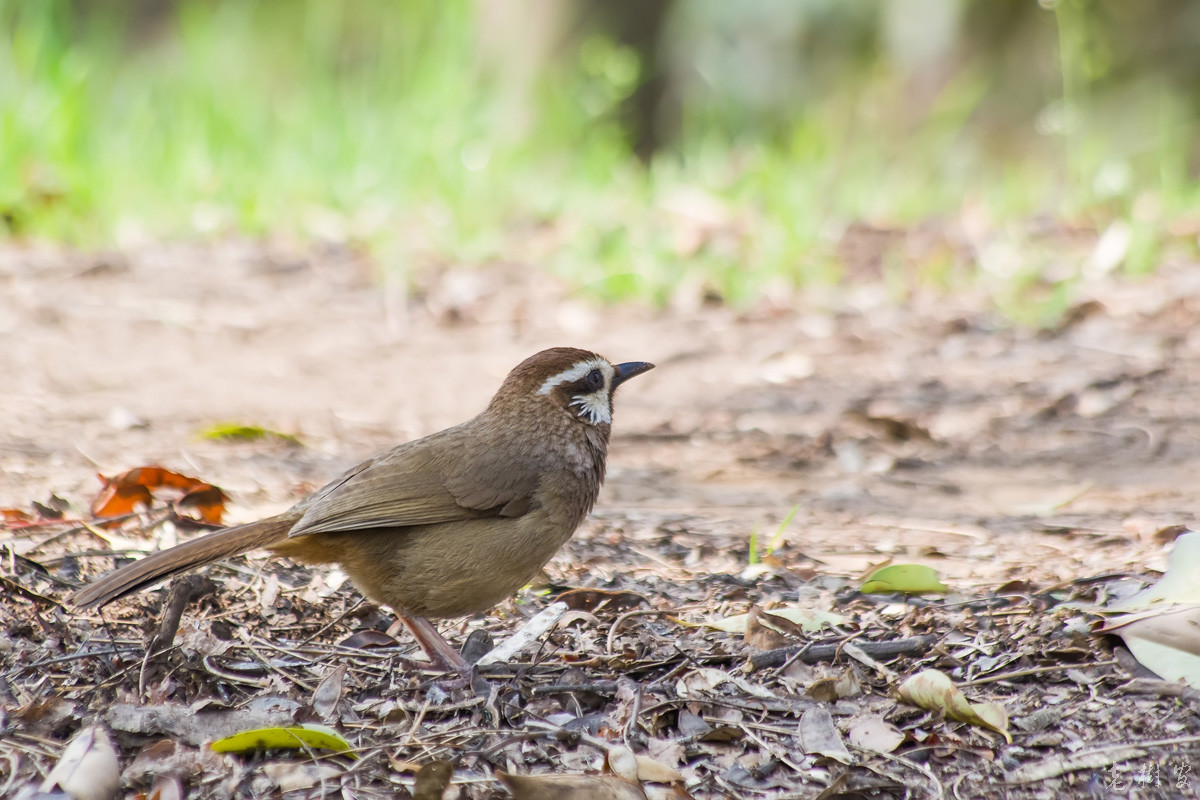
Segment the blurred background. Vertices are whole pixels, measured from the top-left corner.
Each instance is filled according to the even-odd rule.
[[[0,236],[16,243],[51,240],[82,248],[135,247],[147,241],[235,236],[271,237],[307,248],[349,247],[366,254],[379,275],[406,281],[428,269],[501,263],[543,270],[604,301],[635,300],[651,304],[787,304],[794,291],[840,281],[881,280],[901,299],[915,287],[983,291],[1010,317],[1036,321],[1062,312],[1088,273],[1147,272],[1168,260],[1194,257],[1200,228],[1195,180],[1200,164],[1200,4],[1186,0],[904,0],[743,0],[430,0],[399,3],[339,3],[322,0],[0,0]]]

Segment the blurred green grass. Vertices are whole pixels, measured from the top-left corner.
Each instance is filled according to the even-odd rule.
[[[1111,116],[1089,118],[1087,20],[1067,1],[1057,11],[1064,96],[1049,99],[1041,131],[1016,144],[989,142],[974,120],[996,77],[968,61],[917,119],[906,113],[905,87],[896,75],[868,69],[843,91],[811,98],[764,129],[740,124],[741,108],[694,102],[685,106],[682,141],[645,166],[631,156],[616,110],[645,70],[631,51],[595,34],[542,71],[529,103],[534,118],[523,121],[505,84],[479,56],[473,4],[459,0],[371,5],[309,1],[179,2],[177,17],[145,31],[111,10],[79,19],[77,4],[0,0],[0,235],[98,247],[143,239],[243,234],[353,243],[369,248],[383,269],[404,275],[432,265],[513,262],[537,264],[602,299],[669,303],[681,289],[745,306],[780,288],[832,282],[847,270],[841,233],[855,220],[883,229],[975,225],[974,252],[965,257],[950,245],[885,251],[879,268],[900,296],[916,285],[984,287],[1007,314],[1036,321],[1065,309],[1088,252],[1057,246],[1026,223],[1041,216],[1072,229],[1123,231],[1122,270],[1148,272],[1171,253],[1194,255],[1196,237],[1171,233],[1196,205],[1196,183],[1188,177],[1197,128],[1184,99],[1165,89],[1142,93],[1119,121],[1143,120],[1133,134],[1114,130]]]

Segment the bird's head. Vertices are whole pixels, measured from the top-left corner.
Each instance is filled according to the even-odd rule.
[[[610,425],[612,420],[612,399],[617,387],[630,378],[652,369],[655,365],[644,362],[630,362],[614,364],[596,353],[574,348],[559,347],[541,351],[517,365],[509,374],[493,400],[493,405],[518,398],[533,399],[540,403],[549,403],[552,408],[564,411],[581,424],[593,426]]]

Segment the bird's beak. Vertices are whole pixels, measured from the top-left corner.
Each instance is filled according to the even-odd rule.
[[[612,385],[611,389],[615,390],[618,386],[629,379],[653,369],[655,365],[647,362],[628,362],[614,365],[615,373],[612,381]]]

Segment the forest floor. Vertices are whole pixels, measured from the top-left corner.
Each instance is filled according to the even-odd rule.
[[[1139,281],[1098,278],[1053,329],[1007,326],[978,298],[915,291],[900,299],[875,283],[806,294],[740,312],[696,298],[665,310],[598,306],[525,265],[431,272],[403,291],[378,278],[356,252],[231,242],[92,256],[37,247],[0,249],[0,409],[0,507],[31,511],[33,501],[65,510],[65,521],[10,522],[0,533],[0,796],[29,791],[59,762],[66,741],[93,724],[111,734],[127,792],[202,797],[404,797],[421,765],[450,760],[450,788],[417,797],[507,797],[495,774],[629,774],[632,757],[648,797],[757,798],[821,797],[1195,797],[1200,783],[1197,704],[1145,679],[1118,639],[1092,634],[1095,606],[1157,579],[1176,533],[1195,518],[1200,451],[1200,267],[1177,264]],[[471,417],[521,358],[555,344],[591,348],[614,360],[651,360],[659,367],[620,391],[606,483],[595,512],[546,569],[547,581],[480,617],[440,625],[453,643],[480,629],[500,643],[561,596],[570,608],[557,627],[506,662],[478,669],[474,686],[447,691],[411,661],[416,646],[336,575],[250,555],[208,569],[221,587],[185,611],[172,647],[146,657],[163,592],[147,592],[93,613],[60,606],[73,585],[114,567],[114,551],[149,549],[188,530],[142,514],[117,531],[79,525],[104,476],[156,464],[219,486],[228,493],[227,524],[277,513],[363,457]],[[318,721],[336,730],[356,756],[309,749],[215,754],[204,743],[241,729]],[[1002,706],[1008,735],[919,708],[897,694],[905,679],[930,668],[947,674],[972,702]],[[933,566],[949,593],[908,598],[856,592],[870,568],[887,563]],[[839,615],[828,627],[809,632],[765,616],[744,636],[715,628],[770,605]],[[293,436],[234,441],[200,436],[219,422],[261,427]],[[576,797],[640,797],[598,793],[593,779]]]

